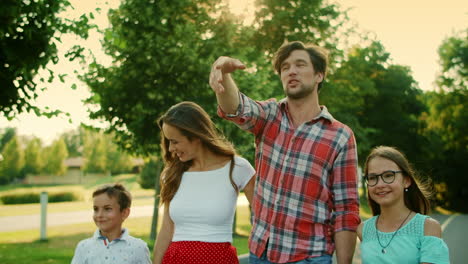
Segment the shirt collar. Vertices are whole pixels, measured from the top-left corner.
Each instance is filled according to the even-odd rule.
[[[114,240],[118,241],[122,240],[123,241],[127,240],[129,236],[129,232],[128,229],[124,228],[122,229],[122,233],[120,237]],[[105,236],[101,235],[100,231],[98,228],[94,233],[93,238],[95,239],[99,239],[103,240],[108,239]]]
[[[329,112],[326,106],[324,105],[322,105],[320,106],[321,110],[320,114],[311,120],[311,121],[318,120],[322,118],[329,121],[329,122],[333,122],[335,120],[334,118]],[[284,98],[279,101],[279,105],[280,104],[282,110],[289,112],[287,105],[287,98]]]

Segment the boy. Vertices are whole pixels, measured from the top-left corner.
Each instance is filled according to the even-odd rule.
[[[72,264],[90,264],[94,263],[98,264],[107,263],[117,264],[122,263],[147,264],[151,263],[149,252],[146,242],[140,239],[130,236],[127,229],[122,229],[122,224],[129,215],[131,203],[131,195],[121,184],[117,183],[116,184],[104,185],[93,192],[93,220],[98,228],[92,237],[79,242],[76,248],[74,256],[72,260]]]

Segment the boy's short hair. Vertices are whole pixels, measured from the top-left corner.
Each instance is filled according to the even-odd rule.
[[[109,197],[114,198],[114,196],[117,200],[120,207],[120,211],[122,211],[127,208],[131,207],[132,198],[130,192],[128,192],[122,184],[118,183],[113,183],[115,184],[107,184],[100,187],[95,190],[92,195],[93,198],[101,194],[106,193]]]

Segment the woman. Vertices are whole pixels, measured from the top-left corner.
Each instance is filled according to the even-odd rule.
[[[158,124],[161,129],[161,145],[164,161],[164,167],[161,179],[161,202],[164,206],[163,223],[154,247],[154,263],[171,264],[238,263],[236,249],[231,245],[232,239],[232,224],[235,211],[238,192],[243,189],[247,198],[251,203],[255,180],[255,171],[248,161],[236,155],[233,146],[223,137],[217,131],[213,123],[206,112],[198,105],[192,102],[182,102],[173,106],[159,119]]]
[[[426,215],[430,210],[428,186],[421,184],[405,156],[395,148],[384,146],[380,146],[373,149],[367,158],[365,166],[365,180],[368,187],[368,200],[374,216],[358,226],[357,234],[361,241],[361,255],[363,263],[449,263],[449,257],[447,245],[441,238],[441,226],[437,221]]]

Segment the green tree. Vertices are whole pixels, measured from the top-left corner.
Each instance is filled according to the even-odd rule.
[[[216,56],[224,53],[224,45],[214,38],[217,33],[223,31],[226,22],[219,21],[227,18],[218,19],[210,15],[221,9],[216,0],[190,1],[164,1],[124,0],[118,10],[113,10],[108,14],[113,28],[106,29],[103,43],[106,53],[112,57],[115,63],[109,68],[96,63],[91,63],[88,74],[82,77],[90,87],[93,94],[88,103],[100,104],[99,110],[91,112],[90,118],[101,118],[110,121],[109,131],[115,133],[117,141],[123,149],[141,152],[147,154],[157,152],[159,146],[158,131],[155,120],[172,105],[184,100],[196,101],[209,109],[215,109],[214,95],[209,89],[207,80],[210,67]]]
[[[88,102],[101,105],[99,110],[91,112],[91,118],[102,118],[110,122],[109,130],[116,133],[117,140],[123,148],[148,154],[159,152],[158,130],[154,123],[157,118],[175,103],[186,100],[194,101],[200,104],[214,117],[217,124],[244,154],[248,153],[253,160],[253,149],[252,138],[232,125],[215,118],[216,101],[207,81],[212,63],[221,55],[227,55],[239,58],[247,63],[249,68],[248,72],[240,72],[236,78],[243,91],[254,98],[263,98],[273,96],[281,96],[282,91],[278,77],[273,72],[270,60],[274,49],[278,48],[284,41],[297,39],[322,43],[336,52],[336,40],[331,37],[339,26],[342,19],[337,7],[320,1],[298,1],[294,3],[275,1],[259,1],[260,8],[256,15],[256,22],[249,26],[244,26],[218,1],[213,0],[191,1],[162,1],[124,0],[118,10],[111,11],[109,15],[112,27],[106,30],[103,44],[107,54],[113,58],[114,63],[110,68],[96,63],[91,63],[88,74],[82,77],[90,87],[93,95]],[[285,19],[286,13],[293,18]],[[295,20],[300,22],[288,23]]]
[[[159,185],[160,179],[160,175],[162,167],[162,162],[153,156],[146,162],[140,175],[138,181],[143,188],[148,189],[155,188],[155,195],[153,216],[150,237],[150,239],[155,240],[157,233],[157,222],[159,211],[159,200],[160,183]]]
[[[43,171],[48,174],[55,175],[64,175],[67,169],[64,163],[65,160],[68,156],[68,152],[65,143],[63,139],[59,138],[60,139],[55,140],[52,144],[44,149],[44,167]]]
[[[38,73],[40,69],[46,69],[46,65],[50,62],[56,64],[59,59],[57,52],[57,43],[61,41],[62,34],[72,33],[86,39],[88,30],[92,26],[88,25],[89,19],[87,15],[83,15],[77,20],[72,20],[58,16],[62,12],[72,7],[68,0],[49,0],[33,1],[1,0],[0,5],[0,85],[0,112],[9,119],[13,118],[17,113],[33,111],[37,114],[43,114],[49,116],[59,112],[46,109],[40,109],[31,103],[37,97],[39,89],[34,78]],[[70,59],[80,55],[80,49],[69,51]],[[48,82],[52,82],[55,76],[53,72],[49,70],[49,78]]]
[[[438,76],[437,83],[440,88],[451,91],[458,90],[467,90],[468,84],[468,28],[448,38],[440,45],[438,51],[442,70],[440,75]]]
[[[78,129],[66,132],[61,135],[61,137],[64,141],[67,147],[67,150],[69,154],[69,157],[79,157],[83,155],[83,132],[84,128],[80,127]]]
[[[6,145],[16,134],[16,129],[14,128],[7,127],[7,128],[0,130],[0,153]]]
[[[360,157],[365,157],[371,148],[377,145],[389,145],[399,147],[414,163],[422,158],[422,147],[425,143],[424,138],[417,133],[421,127],[421,123],[418,119],[424,109],[424,105],[419,99],[422,92],[416,85],[409,68],[405,66],[389,64],[390,55],[379,41],[373,41],[367,46],[362,47],[358,46],[351,49],[339,68],[331,74],[330,79],[321,95],[321,101],[327,105],[332,113],[341,121],[349,125],[355,132],[358,145],[358,153]],[[361,165],[365,161],[361,158]]]
[[[37,174],[41,172],[43,167],[43,163],[41,155],[42,149],[42,143],[40,139],[35,137],[27,142],[26,148],[24,152],[25,162],[24,166],[22,170],[24,175],[29,174]]]
[[[6,145],[1,153],[3,159],[0,163],[0,184],[8,184],[12,182],[16,179],[22,178],[21,171],[24,165],[24,153],[19,140],[17,136],[14,136]]]
[[[107,162],[107,154],[106,149],[107,145],[105,140],[103,134],[92,130],[85,132],[83,151],[84,157],[86,161],[84,165],[84,171],[94,173],[101,173],[108,172],[107,167],[108,169]]]
[[[133,160],[132,156],[123,151],[112,141],[113,137],[109,135],[105,135],[106,141],[106,146],[107,144],[106,151],[107,154],[106,159],[107,171],[109,171],[112,175],[117,174],[130,172],[133,166]]]
[[[468,165],[466,161],[468,156],[468,106],[466,102],[468,102],[468,40],[467,35],[468,29],[444,40],[439,49],[440,62],[442,71],[439,76],[437,83],[439,87],[438,91],[427,92],[424,96],[428,109],[422,117],[426,124],[423,134],[429,139],[428,147],[431,151],[429,155],[428,169],[438,184],[445,184],[447,188],[443,188],[444,192],[439,198],[439,203],[453,209],[468,212],[466,201],[468,197],[468,179],[460,176],[468,170]]]

